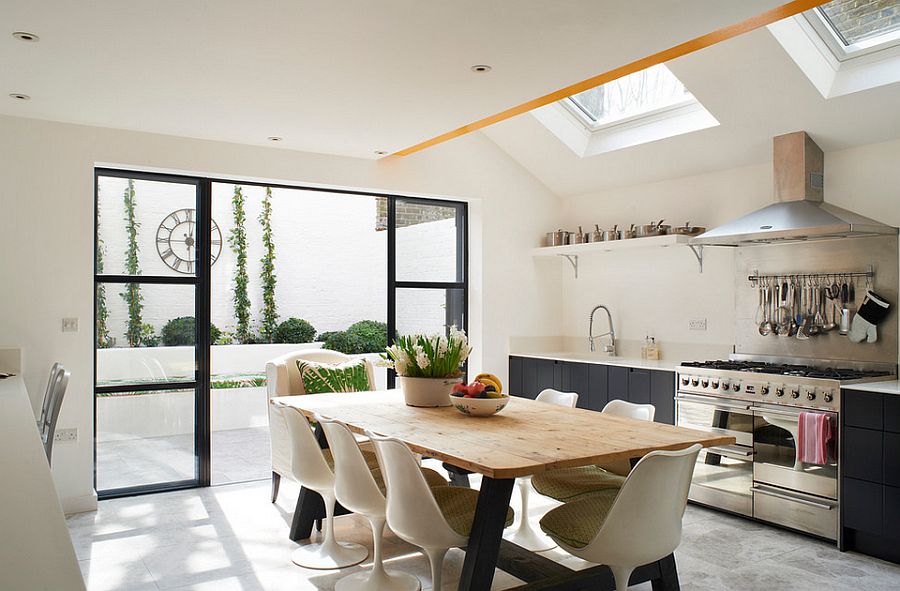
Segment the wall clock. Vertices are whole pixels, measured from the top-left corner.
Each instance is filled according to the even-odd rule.
[[[156,236],[156,244],[159,256],[165,264],[177,272],[185,274],[191,274],[195,273],[196,256],[195,239],[196,223],[195,219],[196,213],[195,209],[184,208],[172,212],[163,219],[158,228]],[[212,219],[210,265],[214,264],[220,255],[222,246],[222,236],[216,221]]]

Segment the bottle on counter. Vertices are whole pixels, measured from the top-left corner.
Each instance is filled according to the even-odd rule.
[[[646,349],[646,355],[645,359],[652,360],[660,360],[660,350],[659,346],[655,341],[655,337],[650,337],[650,342]]]

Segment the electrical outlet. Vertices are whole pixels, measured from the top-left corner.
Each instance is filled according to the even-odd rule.
[[[62,318],[62,332],[78,332],[78,318]]]
[[[74,442],[78,440],[78,435],[77,428],[69,428],[67,429],[59,429],[55,431],[54,438],[54,442]]]
[[[707,331],[707,318],[695,318],[689,320],[689,330],[703,331]]]

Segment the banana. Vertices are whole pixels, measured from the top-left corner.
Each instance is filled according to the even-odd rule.
[[[498,393],[502,393],[502,381],[496,376],[492,374],[487,373],[483,373],[476,376],[474,381],[482,383],[486,385],[492,385]]]

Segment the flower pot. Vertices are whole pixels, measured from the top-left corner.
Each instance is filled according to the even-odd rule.
[[[450,406],[449,395],[455,385],[461,382],[461,378],[420,378],[397,376],[398,386],[403,393],[406,404],[410,406],[421,407],[437,407]]]

